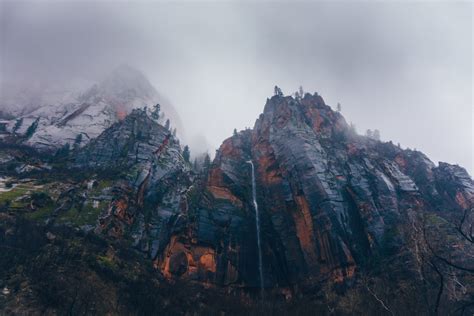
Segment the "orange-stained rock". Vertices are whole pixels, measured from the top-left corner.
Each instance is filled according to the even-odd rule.
[[[201,276],[201,280],[212,280],[216,271],[215,250],[209,247],[195,246],[191,247],[186,240],[180,240],[177,236],[173,236],[170,241],[164,252],[164,257],[155,260],[154,265],[155,267],[159,267],[165,277],[170,278],[178,277],[185,278],[195,275]]]
[[[210,186],[206,188],[211,192],[214,197],[214,198],[219,199],[228,200],[235,205],[239,207],[242,207],[242,201],[232,194],[232,192],[228,189],[224,187]]]
[[[344,268],[339,268],[335,269],[332,273],[332,278],[335,283],[342,283],[346,280],[354,277],[356,266],[352,265]]]
[[[468,209],[470,207],[468,202],[464,196],[464,194],[463,193],[458,191],[455,196],[455,199],[458,205],[463,209]]]
[[[353,155],[358,153],[358,148],[353,144],[349,143],[347,146],[347,150],[349,155]]]
[[[258,166],[259,174],[261,174],[263,183],[267,184],[268,185],[272,185],[280,183],[282,179],[281,176],[280,170],[276,168],[271,168],[276,165],[276,161],[275,163],[274,157],[269,155],[270,156],[261,156],[258,160]]]
[[[308,204],[304,196],[295,196],[298,208],[298,209],[291,213],[295,222],[296,229],[296,233],[298,237],[300,244],[305,256],[306,261],[311,265],[316,265],[318,261],[316,251],[316,245],[314,239],[314,235],[313,224],[311,215]]]
[[[117,110],[116,115],[118,120],[120,121],[124,120],[127,114],[128,113],[124,110],[119,110],[121,109]]]
[[[211,253],[207,253],[203,255],[199,258],[199,269],[206,271],[208,271],[214,273],[216,272],[216,267],[215,256],[213,252]]]
[[[314,289],[316,284],[335,283],[341,288],[351,283],[372,259],[382,256],[385,262],[402,260],[403,270],[420,272],[422,248],[419,235],[422,214],[435,211],[444,216],[458,219],[459,210],[472,207],[471,180],[464,171],[455,166],[441,164],[438,168],[420,153],[357,135],[351,131],[340,114],[333,112],[318,95],[306,95],[302,98],[275,96],[268,101],[253,130],[242,131],[224,141],[206,175],[187,191],[183,187],[184,197],[171,208],[165,207],[154,219],[142,227],[144,232],[150,231],[152,236],[160,235],[159,243],[148,242],[146,251],[158,244],[153,265],[167,278],[198,281],[207,286],[227,286],[231,288],[256,288],[260,286],[255,205],[253,200],[251,171],[248,161],[252,160],[255,167],[255,189],[259,215],[264,285],[270,288],[296,288],[300,286]],[[131,216],[133,202],[142,207],[144,198],[152,189],[144,179],[135,197],[115,202],[114,211],[121,224],[110,229],[111,234],[124,234],[124,225]],[[451,251],[463,250],[462,243],[452,243]],[[190,192],[200,186],[201,192]]]
[[[405,159],[402,155],[397,155],[395,158],[395,162],[403,169],[405,169],[407,167],[407,163]]]

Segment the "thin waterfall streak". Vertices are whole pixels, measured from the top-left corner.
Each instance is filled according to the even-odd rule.
[[[258,265],[260,281],[260,286],[262,297],[263,297],[264,282],[263,275],[262,253],[261,248],[260,227],[260,223],[259,212],[256,194],[256,185],[254,165],[252,161],[250,160],[246,162],[251,165],[252,177],[252,191],[253,203],[255,211],[256,221],[257,242],[258,252]]]

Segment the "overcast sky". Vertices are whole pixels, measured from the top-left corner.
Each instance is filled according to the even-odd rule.
[[[473,135],[472,68],[473,46],[472,21],[473,9],[471,3],[411,2],[374,3],[362,2],[309,3],[262,2],[163,2],[119,3],[111,1],[81,2],[62,1],[8,2],[0,0],[1,64],[2,82],[14,78],[59,78],[82,77],[91,79],[124,62],[143,71],[160,93],[168,98],[177,110],[193,147],[206,143],[213,150],[236,129],[251,128],[277,83],[287,95],[294,92],[301,84],[307,92],[318,91],[329,105],[341,103],[346,120],[354,123],[362,134],[368,128],[381,130],[382,139],[424,151],[436,164],[439,160],[463,165],[473,174]]]

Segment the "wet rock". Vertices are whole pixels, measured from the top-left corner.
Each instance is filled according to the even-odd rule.
[[[417,213],[434,211],[438,199],[448,200],[459,209],[472,206],[472,179],[461,168],[441,163],[438,168],[423,154],[408,150],[402,150],[390,143],[382,143],[354,134],[340,114],[331,110],[319,95],[306,94],[301,100],[290,97],[275,96],[268,100],[263,113],[256,122],[253,129],[240,132],[223,142],[209,171],[203,194],[208,197],[198,210],[182,244],[190,252],[205,245],[215,249],[216,269],[213,278],[219,284],[235,283],[250,286],[258,286],[258,273],[255,224],[255,217],[252,203],[250,171],[247,161],[251,159],[256,166],[258,203],[261,213],[263,256],[265,286],[314,284],[318,280],[330,280],[337,283],[349,282],[354,276],[355,268],[363,268],[369,258],[381,252],[402,255],[407,271],[417,271],[419,263],[417,257],[407,246],[415,238],[411,232],[394,234],[416,224]]]

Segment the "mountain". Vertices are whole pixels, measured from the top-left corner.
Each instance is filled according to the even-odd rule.
[[[161,103],[162,113],[166,113],[172,120],[174,126],[180,127],[180,119],[172,107],[156,90],[142,73],[137,70],[126,65],[121,65],[97,83],[81,83],[62,89],[55,87],[41,89],[37,88],[34,92],[19,94],[9,99],[7,108],[15,109],[16,118],[9,123],[8,130],[23,137],[23,144],[42,150],[55,150],[68,143],[72,145],[80,138],[80,146],[84,145],[114,123],[122,119],[134,109]],[[17,111],[23,108],[22,112]]]
[[[263,113],[256,122],[252,130],[242,132],[224,141],[216,156],[208,177],[207,188],[216,201],[212,214],[226,208],[237,214],[245,214],[235,232],[243,232],[244,228],[253,228],[254,216],[251,194],[250,166],[247,161],[253,161],[256,171],[257,199],[261,217],[264,265],[263,274],[266,287],[297,284],[311,287],[316,282],[331,280],[337,284],[354,278],[357,271],[365,268],[370,260],[378,258],[403,260],[400,278],[419,277],[424,264],[421,252],[429,248],[423,236],[423,223],[427,216],[458,223],[473,206],[474,190],[473,181],[463,168],[442,163],[437,167],[424,155],[418,151],[403,150],[390,143],[384,143],[354,134],[340,113],[332,111],[319,95],[306,94],[302,99],[276,96],[268,100]],[[237,280],[250,284],[257,276],[255,263],[246,262],[248,252],[255,252],[256,241],[246,243],[242,239],[236,261],[229,261],[238,273]],[[474,254],[471,246],[450,249],[449,257],[461,262]],[[242,233],[241,238],[246,238],[256,232]],[[253,266],[253,270],[243,269],[245,265]],[[245,249],[245,245],[251,245],[254,249]]]
[[[423,153],[358,135],[339,112],[332,110],[317,93],[294,97],[277,94],[267,101],[253,128],[236,133],[222,143],[213,162],[193,167],[183,156],[179,141],[161,121],[153,119],[148,110],[136,109],[111,125],[87,144],[46,159],[27,147],[3,146],[0,194],[0,245],[7,253],[0,261],[0,287],[4,287],[0,304],[7,313],[83,313],[152,314],[158,311],[168,314],[317,314],[422,315],[445,314],[466,315],[473,312],[474,254],[473,236],[474,218],[474,182],[462,167],[445,163],[433,164]]]

